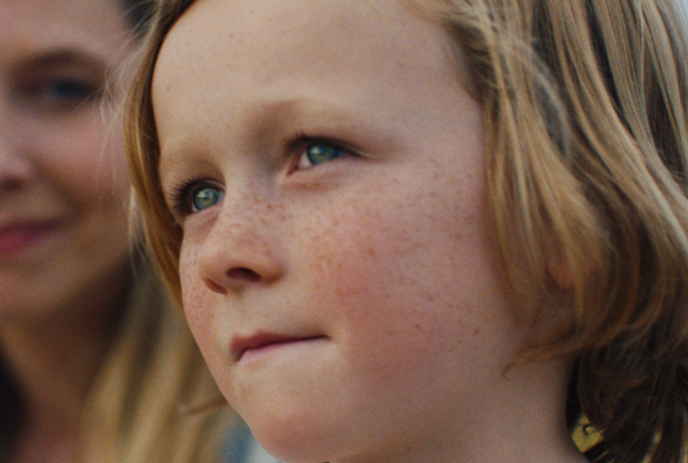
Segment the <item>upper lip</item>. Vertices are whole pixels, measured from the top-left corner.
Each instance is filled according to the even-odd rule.
[[[290,335],[260,331],[248,336],[242,336],[238,335],[233,338],[230,345],[230,352],[233,359],[238,362],[242,357],[246,351],[263,347],[271,344],[293,342],[321,338],[325,337],[320,335]]]

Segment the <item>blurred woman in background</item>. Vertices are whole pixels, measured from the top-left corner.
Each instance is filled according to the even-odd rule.
[[[236,420],[227,409],[201,413],[188,410],[216,395],[215,386],[178,310],[170,303],[138,254],[132,251],[128,237],[128,207],[129,189],[115,114],[122,92],[112,85],[128,56],[135,50],[151,2],[114,0],[0,0],[0,243],[0,462],[219,462],[221,446]]]

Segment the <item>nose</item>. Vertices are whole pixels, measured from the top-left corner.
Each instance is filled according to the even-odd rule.
[[[3,192],[11,192],[19,190],[25,185],[30,177],[31,169],[27,162],[14,154],[9,152],[10,150],[5,147],[2,140],[0,140],[0,194]]]
[[[23,151],[20,141],[23,130],[19,122],[6,107],[6,105],[0,105],[0,194],[21,189],[23,185],[27,183],[31,176],[32,172],[32,166],[30,161]]]
[[[280,279],[283,273],[283,267],[276,253],[277,243],[269,237],[277,235],[271,228],[273,213],[271,207],[261,207],[259,201],[252,206],[246,204],[230,206],[226,200],[222,205],[222,211],[202,241],[197,255],[199,272],[203,282],[211,291],[225,295],[232,292],[238,292],[249,287],[267,286]]]

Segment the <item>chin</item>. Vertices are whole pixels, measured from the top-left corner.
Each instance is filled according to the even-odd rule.
[[[265,413],[260,416],[246,416],[245,420],[251,429],[255,438],[263,447],[269,453],[280,461],[291,463],[315,463],[331,460],[334,449],[330,446],[336,441],[334,433],[328,433],[325,424],[317,417],[300,414],[288,415],[281,413],[276,414],[273,409],[273,413]]]

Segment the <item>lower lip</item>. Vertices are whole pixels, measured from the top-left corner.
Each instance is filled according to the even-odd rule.
[[[7,227],[0,230],[0,255],[10,256],[17,255],[34,247],[52,235],[57,230],[57,224],[51,223],[50,224],[28,225]]]
[[[244,363],[253,362],[270,355],[285,348],[299,347],[312,345],[316,341],[321,341],[325,339],[325,337],[316,337],[312,338],[307,338],[271,343],[265,345],[260,347],[246,350],[242,355],[239,362]]]

